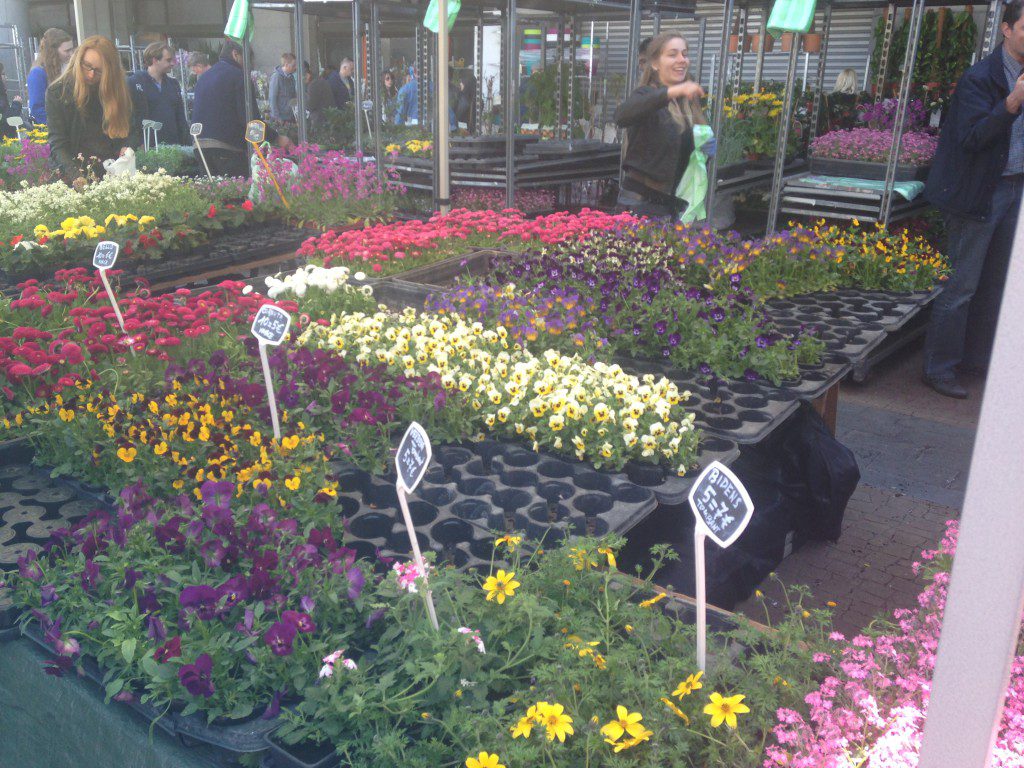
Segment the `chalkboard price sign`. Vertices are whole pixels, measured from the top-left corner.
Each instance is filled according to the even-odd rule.
[[[190,130],[190,135],[196,137],[202,134],[203,128],[203,124],[199,122],[191,123]]]
[[[432,455],[432,450],[428,435],[421,425],[416,422],[412,422],[406,432],[399,446],[396,457],[396,466],[399,486],[408,493],[412,493],[422,480]]]
[[[253,322],[251,333],[262,343],[274,346],[279,345],[287,336],[291,320],[290,315],[275,305],[265,304],[259,310]]]
[[[361,105],[361,108],[365,111],[370,111],[373,107],[373,100],[364,100]]]
[[[734,473],[721,463],[714,461],[703,471],[690,491],[689,502],[699,525],[705,528],[708,535],[722,548],[727,548],[743,533],[753,514],[754,507],[748,493]]]
[[[93,266],[97,269],[106,270],[113,267],[117,259],[119,252],[119,243],[112,241],[101,241],[97,245],[94,251],[93,260]]]
[[[247,123],[246,136],[247,141],[258,145],[264,141],[266,133],[266,124],[262,121],[258,120],[254,120]]]

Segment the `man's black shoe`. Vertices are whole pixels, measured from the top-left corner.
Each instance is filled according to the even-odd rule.
[[[925,384],[932,388],[936,392],[944,396],[957,399],[968,399],[968,393],[966,389],[957,382],[955,378],[943,379],[935,379],[925,376],[923,380]]]

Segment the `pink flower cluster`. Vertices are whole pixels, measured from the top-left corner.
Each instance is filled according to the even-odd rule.
[[[479,653],[484,654],[486,653],[485,646],[480,634],[479,630],[474,630],[467,627],[460,627],[456,630],[461,634],[468,635],[470,640],[476,644]]]
[[[811,154],[816,157],[873,162],[886,162],[892,147],[892,135],[890,131],[867,128],[833,131],[815,139],[811,143]],[[907,132],[902,135],[899,163],[905,165],[925,165],[931,162],[937,148],[938,138],[924,132]]]
[[[835,655],[817,654],[813,661],[833,667],[819,688],[806,696],[807,714],[784,708],[777,711],[776,743],[767,748],[763,768],[847,768],[858,765],[869,765],[873,768],[912,768],[917,765],[949,579],[949,573],[939,569],[919,596],[917,608],[894,611],[894,629],[876,636],[859,635],[848,642],[837,632],[830,636],[837,644]],[[1001,768],[1020,768],[1024,751],[1024,655],[1014,660],[1001,728],[994,749],[992,765]],[[955,550],[958,529],[956,521],[948,521],[946,535],[938,549],[922,553],[922,561],[947,562]],[[915,563],[915,572],[921,569],[921,563]]]
[[[323,257],[326,267],[336,262],[368,264],[372,271],[381,272],[385,263],[399,261],[414,261],[425,254],[443,248],[465,250],[465,242],[473,239],[478,246],[493,245],[504,239],[526,241],[536,240],[550,244],[578,238],[592,231],[606,231],[635,225],[639,220],[629,214],[611,215],[585,208],[578,214],[563,212],[532,219],[515,209],[476,211],[457,209],[446,215],[436,214],[425,222],[417,220],[376,225],[368,228],[343,231],[334,230],[305,241],[297,252],[300,257]]]
[[[491,210],[501,208],[504,204],[505,194],[503,190],[489,188],[467,187],[455,187],[452,192],[453,206],[475,210]],[[515,206],[520,210],[529,212],[552,210],[557,207],[557,196],[554,189],[516,189],[515,194]]]
[[[412,593],[418,593],[417,580],[424,578],[426,575],[413,561],[403,563],[395,563],[392,569],[396,574],[398,585],[400,588]],[[429,573],[430,566],[425,564],[426,569]]]
[[[397,181],[397,173],[391,169],[386,169],[383,184],[378,180],[374,162],[364,161],[361,165],[358,157],[349,156],[340,151],[322,150],[316,145],[302,144],[285,151],[275,149],[270,156],[270,163],[276,175],[291,196],[315,194],[325,200],[335,198],[360,200],[387,192],[403,193],[406,188]],[[261,194],[266,198],[273,198],[276,194],[269,179],[264,174],[260,179]]]
[[[339,649],[322,658],[324,664],[319,673],[319,678],[329,677],[333,676],[335,665],[340,662],[341,666],[350,671],[356,670],[357,666],[355,661],[343,657],[344,649]]]

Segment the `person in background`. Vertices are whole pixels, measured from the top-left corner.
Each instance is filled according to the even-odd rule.
[[[289,52],[282,54],[279,65],[271,75],[269,83],[269,107],[272,119],[283,122],[295,122],[293,104],[297,97],[297,83],[295,73],[297,69],[297,60],[294,54]]]
[[[398,94],[398,107],[395,120],[397,125],[418,125],[418,111],[419,107],[417,93],[418,84],[414,71],[410,69],[406,76],[406,80]]]
[[[193,52],[189,54],[187,65],[193,76],[197,79],[203,74],[211,68],[209,56],[203,52]]]
[[[818,134],[839,130],[846,130],[854,128],[858,121],[858,106],[861,102],[863,94],[858,89],[857,73],[852,68],[846,68],[837,75],[833,90],[828,94],[823,94],[824,108],[821,113],[818,129]]]
[[[7,121],[10,117],[21,116],[22,110],[22,104],[20,96],[16,95],[13,99],[9,97],[6,86],[4,65],[0,61],[0,138],[17,138],[18,132],[14,126],[10,126]]]
[[[640,43],[638,49],[638,70],[641,74],[645,71],[648,62],[647,57],[648,50],[653,39],[653,37],[646,37]]]
[[[355,88],[353,79],[354,63],[351,58],[344,57],[337,72],[332,73],[330,80],[336,108],[341,109],[347,104],[354,100]]]
[[[163,124],[158,133],[159,142],[166,144],[185,145],[190,143],[189,126],[185,117],[180,83],[169,74],[177,63],[174,50],[164,42],[154,42],[143,51],[143,61],[145,68],[131,75],[128,82],[134,102],[143,108],[134,116],[141,129],[141,120],[152,120]]]
[[[396,82],[396,76],[393,70],[389,69],[382,74],[382,92],[381,96],[382,104],[382,119],[387,123],[393,123],[397,109],[399,88]]]
[[[133,106],[119,54],[111,40],[101,36],[94,36],[86,39],[74,53],[67,68],[47,89],[46,98],[49,138],[52,154],[64,179],[80,190],[90,177],[101,177],[105,173],[101,161],[121,157],[129,147],[138,147],[137,121],[133,120]]]
[[[255,87],[242,71],[242,47],[237,43],[227,39],[223,45],[219,60],[196,82],[193,121],[203,123],[203,132],[199,140],[212,173],[217,176],[248,177],[250,172],[245,136],[246,128],[245,87],[252,91],[253,119],[262,119],[256,104]],[[291,147],[291,141],[268,126],[265,138],[283,148]]]
[[[36,124],[47,124],[47,114],[45,102],[48,85],[59,77],[70,60],[74,49],[73,39],[67,32],[58,28],[51,28],[44,31],[35,61],[27,76],[30,115]]]
[[[641,76],[639,86],[616,108],[615,121],[627,133],[622,162],[621,185],[618,201],[621,208],[652,217],[674,217],[682,211],[683,203],[674,194],[694,148],[693,124],[707,122],[699,101],[704,95],[703,89],[689,79],[688,45],[679,33],[666,32],[654,37],[648,48],[648,62]],[[713,139],[701,148],[707,155],[713,155],[715,148]]]
[[[941,395],[964,400],[969,395],[957,378],[958,373],[984,369],[991,348],[1024,187],[1024,0],[1013,0],[1003,6],[1001,46],[963,73],[955,88],[926,184],[925,197],[946,215],[948,242],[946,252],[954,270],[933,305],[924,348],[924,382]]]
[[[325,110],[333,108],[335,104],[333,91],[331,85],[331,75],[337,71],[330,67],[323,70],[317,78],[311,82],[307,91],[306,105],[309,115],[309,130],[316,132],[323,128],[325,120]]]
[[[470,72],[465,72],[458,82],[458,91],[455,109],[455,116],[458,124],[465,124],[467,131],[471,134],[475,134],[476,130],[476,77]]]

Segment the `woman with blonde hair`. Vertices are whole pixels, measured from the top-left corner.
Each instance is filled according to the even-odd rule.
[[[30,116],[38,124],[47,124],[47,114],[45,106],[45,97],[48,86],[58,78],[71,58],[74,48],[73,38],[66,32],[58,28],[48,28],[41,38],[37,55],[27,77]]]
[[[86,39],[75,52],[67,69],[46,91],[46,105],[49,118],[49,140],[54,158],[64,178],[79,187],[89,176],[100,177],[104,174],[102,161],[122,156],[126,149],[138,145],[132,103],[120,57],[113,43],[105,37],[94,36]]]
[[[838,73],[833,89],[830,93],[822,95],[825,108],[819,112],[818,134],[839,130],[847,130],[855,127],[858,121],[858,106],[861,102],[862,96],[858,89],[857,73],[853,69],[847,68]]]
[[[618,205],[639,215],[654,217],[676,216],[685,204],[674,194],[694,149],[693,126],[707,122],[699,103],[705,91],[689,78],[688,45],[680,33],[664,32],[653,38],[646,51],[646,61],[639,85],[616,109],[614,122],[627,130],[622,159],[621,184]],[[715,148],[713,139],[701,148],[707,155],[713,155]]]

